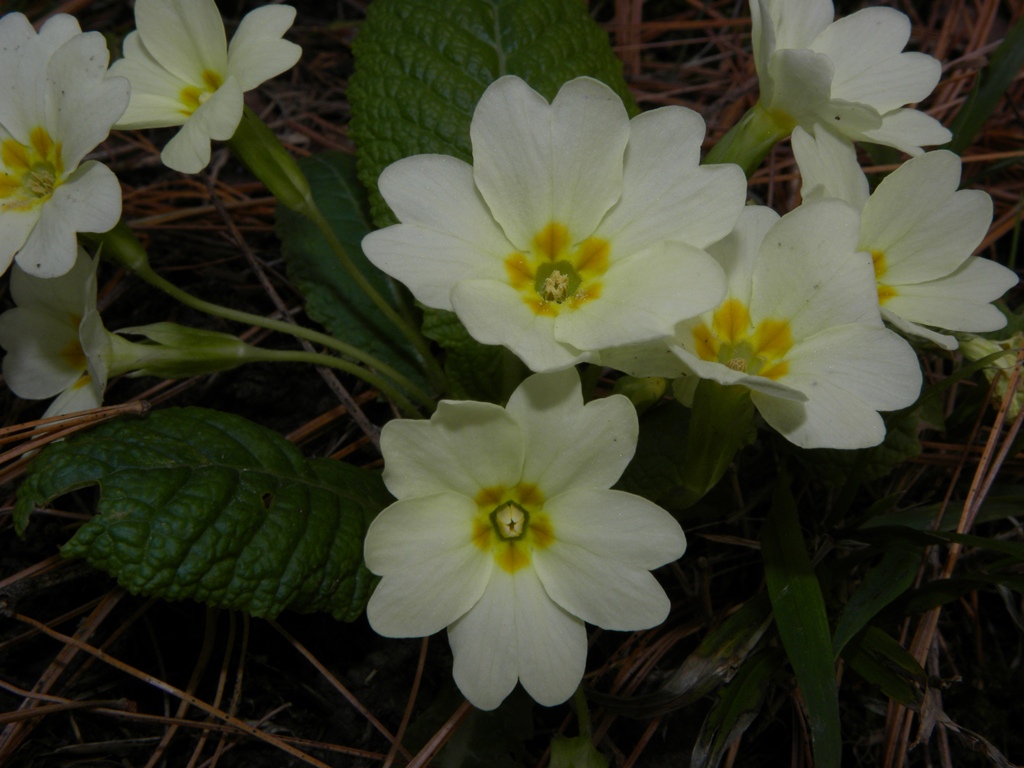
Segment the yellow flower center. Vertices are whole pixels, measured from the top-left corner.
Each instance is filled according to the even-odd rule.
[[[694,328],[693,334],[697,355],[704,360],[721,363],[734,370],[775,380],[779,379],[788,373],[788,362],[784,359],[793,345],[792,334],[788,320],[764,319],[754,326],[746,306],[737,299],[728,299],[713,313],[711,328],[703,323]]]
[[[872,261],[878,287],[878,293],[879,303],[883,304],[897,294],[896,288],[881,282],[882,277],[887,271],[887,266],[884,252],[871,250]]]
[[[190,116],[218,90],[223,83],[223,76],[211,70],[205,70],[202,74],[203,86],[187,86],[180,91],[179,98],[184,108],[179,110],[183,115]]]
[[[513,573],[530,564],[532,551],[549,547],[554,540],[553,529],[549,518],[543,511],[544,498],[535,485],[520,483],[510,488],[499,486],[482,489],[475,498],[479,513],[473,519],[472,542],[482,550],[491,552],[497,565],[508,573]]]
[[[0,173],[0,211],[24,211],[45,203],[63,181],[64,169],[61,144],[54,141],[46,129],[36,125],[29,133],[29,144],[25,145],[10,137],[0,142],[0,162],[2,166]]]
[[[509,255],[504,262],[510,283],[521,295],[525,303],[538,315],[556,316],[562,311],[572,310],[601,295],[601,279],[608,268],[609,243],[601,238],[591,237],[577,243],[572,242],[568,228],[558,222],[550,222],[532,239],[530,251],[524,252],[518,251]]]

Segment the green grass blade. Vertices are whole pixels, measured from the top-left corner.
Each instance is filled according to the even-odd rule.
[[[987,67],[981,72],[973,89],[951,125],[953,138],[947,148],[960,155],[970,146],[976,135],[1002,99],[1024,64],[1024,17],[1013,27],[993,54]]]
[[[811,729],[816,768],[838,768],[841,760],[841,745],[838,697],[831,640],[823,596],[804,544],[795,504],[787,478],[782,476],[776,484],[772,507],[762,531],[762,548],[767,586],[780,636],[804,699]]]

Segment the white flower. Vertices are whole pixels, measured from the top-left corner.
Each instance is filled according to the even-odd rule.
[[[417,299],[428,307],[455,311],[471,335],[481,343],[505,345],[535,371],[559,370],[593,357],[597,349],[668,336],[676,322],[712,306],[723,294],[722,271],[702,249],[729,233],[745,201],[745,178],[737,166],[698,167],[705,123],[694,111],[666,106],[629,120],[619,97],[606,85],[586,77],[565,83],[551,105],[519,78],[508,76],[493,82],[481,97],[470,123],[474,165],[444,155],[416,155],[391,164],[379,177],[380,191],[401,223],[370,234],[363,241],[364,252],[377,267],[406,284]]]
[[[840,198],[862,212],[858,250],[872,254],[882,317],[903,333],[928,339],[948,350],[957,348],[957,338],[922,327],[930,326],[953,331],[985,332],[1004,327],[1007,318],[991,304],[1019,281],[1015,273],[992,260],[970,256],[985,236],[992,219],[992,201],[988,194],[979,190],[959,190],[962,163],[956,155],[942,149],[913,158],[886,177],[869,197],[867,180],[858,164],[853,147],[819,126],[813,136],[797,128],[791,141],[803,180],[802,194],[805,201],[827,197]]]
[[[129,96],[129,83],[121,78],[107,77],[108,49],[100,32],[82,33],[75,18],[60,13],[47,21],[37,33],[22,13],[12,13],[0,18],[0,233],[0,273],[6,271],[14,258],[23,270],[40,277],[54,277],[68,272],[76,261],[76,232],[104,232],[116,225],[121,213],[121,189],[114,173],[95,161],[82,162],[85,155],[106,138],[114,121],[125,111]]]
[[[227,140],[233,136],[243,114],[243,94],[294,66],[301,54],[300,47],[281,38],[295,19],[295,9],[286,5],[269,5],[250,12],[242,20],[228,47],[222,18],[213,0],[137,0],[135,7],[136,30],[124,39],[124,58],[114,63],[110,71],[130,79],[132,88],[131,101],[117,128],[130,129],[182,126],[160,154],[165,165],[183,173],[197,173],[210,162],[210,139]]]
[[[11,293],[18,306],[0,315],[0,345],[8,351],[3,361],[3,373],[8,386],[20,397],[28,399],[44,399],[57,396],[43,416],[51,416],[99,407],[102,403],[109,368],[110,344],[96,308],[95,262],[80,250],[77,261],[71,270],[62,276],[48,279],[36,278],[15,267],[11,275]]]
[[[771,209],[750,206],[744,211],[733,233],[709,250],[724,266],[728,282],[727,297],[716,309],[679,325],[671,342],[611,351],[602,355],[602,362],[636,375],[677,376],[684,373],[750,389],[753,403],[767,423],[793,443],[804,448],[864,448],[880,443],[886,432],[878,412],[911,406],[920,390],[921,376],[915,353],[903,339],[883,326],[878,310],[871,260],[867,253],[855,253],[860,219],[853,209],[836,199],[805,204],[780,219]]]
[[[369,601],[366,614],[375,631],[390,637],[424,636],[448,626],[456,683],[471,703],[484,710],[497,707],[519,680],[534,699],[549,707],[571,697],[584,672],[587,643],[584,621],[615,631],[653,627],[667,618],[669,599],[649,570],[679,558],[685,549],[685,536],[670,514],[640,497],[609,489],[618,479],[635,451],[639,422],[627,398],[617,395],[583,405],[579,378],[574,370],[530,376],[513,394],[507,407],[468,401],[443,401],[429,421],[404,420],[388,422],[381,435],[386,486],[398,500],[372,522],[365,541],[366,564],[383,577]]]
[[[755,65],[759,79],[761,107],[779,124],[791,128],[798,125],[810,130],[815,123],[823,123],[852,140],[867,141],[891,146],[913,155],[921,153],[921,146],[942,144],[950,141],[951,133],[929,115],[903,106],[921,101],[931,93],[940,78],[941,66],[935,58],[917,52],[901,53],[910,35],[910,22],[904,14],[889,8],[867,8],[833,22],[834,14],[832,0],[750,0]]]

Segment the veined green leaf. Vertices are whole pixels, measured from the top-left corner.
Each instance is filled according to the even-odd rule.
[[[788,479],[783,475],[776,483],[772,506],[763,528],[761,550],[765,565],[765,577],[779,634],[803,696],[810,725],[815,763],[819,768],[838,768],[841,757],[841,743],[838,698],[832,645],[822,592],[806,549]]]
[[[632,113],[638,111],[622,77],[622,66],[612,51],[605,32],[588,16],[586,5],[578,0],[374,0],[353,47],[357,65],[348,90],[353,115],[349,133],[358,145],[359,177],[370,191],[371,210],[378,227],[395,222],[377,189],[377,180],[384,167],[406,156],[425,153],[448,154],[471,162],[469,124],[478,99],[489,84],[503,75],[518,75],[550,101],[564,82],[584,74],[603,81],[617,92]]]
[[[362,612],[373,578],[362,562],[362,542],[368,522],[390,501],[379,475],[329,459],[308,459],[279,435],[237,416],[200,408],[158,410],[144,418],[114,421],[49,447],[37,456],[19,493],[15,521],[22,531],[32,509],[73,490],[99,485],[98,513],[61,549],[64,557],[83,557],[94,566],[112,574],[128,591],[174,600],[189,598],[218,607],[244,610],[255,616],[273,617],[286,608],[302,612],[325,611],[340,619],[352,620]]]

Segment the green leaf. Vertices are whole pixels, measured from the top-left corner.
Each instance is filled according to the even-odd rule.
[[[276,232],[281,242],[288,269],[288,276],[305,298],[307,314],[326,328],[331,335],[359,347],[407,376],[415,383],[429,389],[419,358],[406,338],[380,311],[351,278],[313,222],[302,215],[279,205],[276,212]],[[301,159],[299,165],[307,177],[316,202],[355,265],[381,295],[392,298],[392,304],[398,309],[401,305],[394,291],[394,284],[367,260],[361,249],[361,241],[371,228],[366,209],[366,192],[355,176],[355,158],[344,153],[332,152]]]
[[[700,379],[693,393],[690,424],[687,432],[677,438],[684,441],[686,448],[679,470],[685,492],[684,505],[688,507],[700,500],[717,484],[739,451],[755,442],[757,435],[754,419],[755,410],[750,395],[750,390],[741,386],[725,386],[707,379]],[[674,390],[678,393],[681,380],[674,382]]]
[[[887,543],[881,562],[867,572],[866,576],[854,592],[840,614],[832,641],[833,654],[838,657],[849,640],[862,630],[881,610],[911,587],[917,570],[920,564],[921,548],[898,541]]]
[[[823,595],[806,550],[788,477],[780,477],[776,484],[771,509],[763,527],[761,552],[764,560],[766,582],[780,637],[802,693],[810,724],[815,764],[821,768],[838,768],[841,756],[840,722],[834,659]]]
[[[243,610],[260,617],[273,617],[286,608],[301,612],[326,611],[339,619],[352,620],[362,612],[373,577],[362,563],[362,542],[368,524],[389,499],[379,475],[328,459],[306,460],[298,450],[277,434],[237,416],[199,408],[159,410],[142,419],[120,419],[46,448],[34,461],[19,494],[14,518],[22,531],[33,506],[46,504],[64,493],[98,484],[98,513],[61,549],[64,557],[80,557],[111,574],[129,591],[174,600],[189,598],[218,607]]]
[[[692,753],[690,768],[716,768],[727,750],[746,730],[754,720],[761,709],[770,689],[770,683],[785,663],[785,657],[778,649],[768,648],[756,653],[744,663],[730,683],[719,691],[717,698],[703,724]]]
[[[648,411],[640,417],[639,441],[633,458],[615,488],[641,496],[670,509],[682,508],[688,495],[683,486],[681,470],[686,451],[686,441],[682,438],[688,433],[691,416],[691,411],[676,400],[666,400]]]
[[[876,627],[868,627],[850,642],[842,654],[848,666],[867,681],[877,686],[885,695],[902,704],[916,709],[920,707],[928,680],[928,676],[913,656],[894,639]]]
[[[453,312],[427,308],[424,312],[424,319],[422,329],[424,336],[438,343],[445,351],[445,370],[449,380],[449,397],[456,399],[472,399],[504,404],[518,385],[530,372],[511,352],[500,346],[480,344],[471,337]]]
[[[622,65],[611,49],[605,32],[588,16],[586,4],[577,0],[377,0],[370,5],[365,22],[353,46],[357,67],[347,89],[352,108],[350,134],[358,145],[359,177],[370,191],[371,210],[378,227],[395,222],[377,189],[377,180],[383,168],[404,157],[424,153],[441,153],[471,161],[469,126],[475,105],[488,85],[503,75],[518,75],[550,101],[564,82],[584,74],[600,80],[617,92],[632,114],[638,111],[622,76]]]
[[[992,55],[989,65],[983,70],[970,94],[951,125],[953,138],[947,148],[960,155],[970,146],[975,136],[998,105],[1006,96],[1009,88],[1024,66],[1024,18],[1018,20]]]

